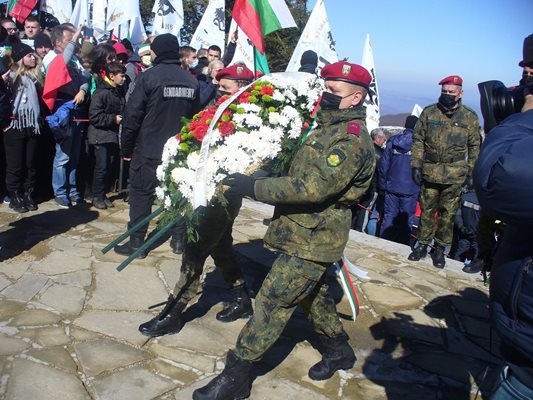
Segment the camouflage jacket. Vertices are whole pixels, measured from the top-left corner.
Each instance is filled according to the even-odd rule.
[[[320,111],[317,118],[318,126],[305,140],[293,159],[287,176],[257,180],[255,184],[256,199],[276,206],[273,218],[264,239],[265,243],[272,248],[292,256],[319,262],[333,262],[340,259],[347,241],[351,222],[351,211],[348,207],[358,201],[368,188],[375,168],[375,159],[373,145],[365,125],[365,109],[361,107],[350,109]]]
[[[458,109],[449,116],[444,113],[436,103],[424,109],[414,130],[411,163],[412,167],[422,168],[424,181],[441,184],[462,184],[465,180],[466,176],[471,173],[479,152],[481,138],[479,120],[475,112],[469,108],[461,104]]]

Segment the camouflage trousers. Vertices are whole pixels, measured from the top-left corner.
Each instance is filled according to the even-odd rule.
[[[420,229],[418,239],[421,244],[430,244],[432,238],[434,238],[436,243],[444,247],[452,244],[455,214],[459,205],[461,185],[455,184],[439,184],[427,182],[423,182],[420,194],[420,206],[421,210]]]
[[[188,242],[185,246],[180,269],[180,275],[174,289],[174,295],[181,302],[187,304],[197,293],[205,261],[208,256],[212,257],[216,266],[221,273],[226,283],[231,286],[237,286],[245,283],[241,272],[235,262],[232,244],[232,229],[234,221],[238,214],[242,203],[242,199],[232,199],[227,208],[217,203],[206,208],[196,229],[198,240],[194,242]]]
[[[343,328],[336,311],[334,300],[327,293],[328,286],[325,282],[325,273],[327,268],[332,263],[318,263],[282,254],[275,261],[256,298],[254,310],[254,314],[241,331],[237,341],[235,352],[242,359],[252,361],[260,359],[267,350],[277,341],[298,304],[311,320],[317,333],[331,337],[340,334]]]

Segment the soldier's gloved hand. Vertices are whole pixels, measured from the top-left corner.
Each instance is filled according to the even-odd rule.
[[[413,167],[412,170],[412,177],[414,182],[419,186],[421,186],[422,182],[422,172],[421,168],[415,167]]]
[[[466,188],[470,190],[473,188],[473,178],[469,173],[466,178],[463,185]]]
[[[228,190],[224,192],[225,195],[230,197],[232,196],[241,197],[246,196],[255,199],[255,194],[254,190],[255,178],[253,177],[238,173],[236,173],[228,176],[221,182],[225,185],[230,186]]]

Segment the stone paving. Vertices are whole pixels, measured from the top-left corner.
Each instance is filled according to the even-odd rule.
[[[128,205],[117,199],[115,208],[97,212],[89,207],[58,209],[50,202],[41,204],[37,212],[16,215],[4,204],[0,209],[0,398],[12,400],[105,399],[113,400],[158,399],[190,399],[194,389],[204,385],[223,368],[226,351],[233,346],[244,320],[223,325],[214,318],[229,295],[221,277],[208,259],[203,289],[184,314],[186,324],[179,334],[150,339],[139,334],[136,327],[157,313],[148,306],[164,301],[178,278],[180,257],[172,254],[167,241],[152,250],[146,259],[133,261],[122,273],[114,268],[124,259],[112,252],[103,255],[100,250],[124,230],[128,215]],[[351,371],[341,371],[325,382],[313,382],[307,376],[307,369],[320,359],[316,337],[304,315],[297,310],[281,338],[253,369],[254,381],[251,399],[285,399],[298,400],[350,399],[473,399],[486,367],[498,363],[497,340],[489,335],[487,293],[480,277],[463,274],[459,263],[449,260],[444,270],[435,269],[429,260],[414,263],[407,260],[409,248],[352,231],[346,254],[353,263],[369,272],[370,279],[366,281],[353,277],[361,304],[361,315],[355,323],[349,319],[350,309],[334,276],[328,276],[332,293],[359,361]],[[263,248],[261,240],[266,228],[262,220],[271,216],[271,206],[246,200],[234,228],[235,248],[249,287],[256,293],[275,256]]]

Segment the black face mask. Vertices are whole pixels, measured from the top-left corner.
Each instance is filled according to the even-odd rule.
[[[525,71],[522,75],[522,78],[520,82],[520,85],[525,86],[533,84],[533,75],[528,75]]]
[[[334,110],[339,109],[339,106],[342,100],[345,98],[352,96],[355,92],[343,97],[324,91],[322,94],[322,98],[320,104],[320,108],[323,110]]]
[[[448,94],[441,94],[441,95],[438,100],[439,104],[440,104],[445,108],[449,110],[453,108],[457,103],[457,100],[456,100],[454,95]]]
[[[217,89],[215,97],[217,100],[222,97],[227,95],[231,95],[231,93],[226,91],[223,91],[219,89]]]

